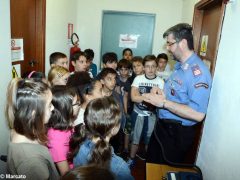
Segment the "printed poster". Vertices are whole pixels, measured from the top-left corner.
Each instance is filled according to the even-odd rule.
[[[140,35],[132,34],[120,34],[119,39],[119,47],[128,48],[137,48],[138,44],[138,39]]]
[[[202,56],[206,56],[207,49],[208,39],[208,35],[203,35],[202,38],[200,51],[200,55]]]
[[[21,38],[17,38],[19,39],[12,39],[11,42],[11,56],[12,62],[19,61],[23,61],[24,59],[24,54],[23,43],[23,39]]]

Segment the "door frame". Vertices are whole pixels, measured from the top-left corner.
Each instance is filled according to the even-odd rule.
[[[217,37],[216,43],[215,41],[216,46],[214,50],[214,57],[212,63],[211,61],[210,71],[213,77],[214,74],[216,62],[217,55],[219,43],[221,36],[221,31],[224,17],[226,6],[227,1],[225,0],[202,0],[197,3],[196,3],[194,8],[193,25],[194,43],[194,48],[196,52],[197,53],[198,53],[201,46],[201,41],[202,23],[204,15],[204,11],[207,10],[208,10],[218,5],[221,5],[221,11],[220,16],[221,19],[218,26]],[[199,53],[198,55],[201,57]]]
[[[36,35],[37,33],[36,42],[36,59],[40,60],[39,61],[39,68],[38,70],[44,73],[45,73],[45,41],[46,23],[46,0],[37,0],[36,3]]]
[[[221,36],[222,25],[223,23],[225,12],[226,4],[227,0],[202,0],[195,4],[194,11],[193,22],[194,48],[196,53],[202,58],[203,57],[199,54],[201,46],[201,40],[202,24],[204,16],[204,11],[207,10],[211,9],[217,6],[221,5],[220,20],[218,25],[217,36],[215,44],[216,44],[214,50],[213,54],[214,57],[211,62],[210,71],[213,77],[215,68],[217,55],[218,51],[219,43]],[[200,123],[199,123],[197,127],[196,128],[196,135],[194,141],[193,148],[188,152],[188,156],[186,160],[186,163],[195,163],[196,161],[197,155],[199,148],[203,130],[204,125],[204,121]]]
[[[39,71],[45,73],[45,45],[46,19],[46,0],[36,0],[36,20],[35,18],[36,24],[35,30],[36,34],[36,39],[35,44],[31,44],[36,47],[35,57],[38,61],[38,65],[36,67],[36,71]],[[11,65],[16,65],[20,64],[21,68],[21,74],[23,74],[22,67],[22,65],[23,61],[16,61],[11,63],[13,64]]]

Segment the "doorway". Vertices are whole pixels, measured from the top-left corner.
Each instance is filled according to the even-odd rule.
[[[194,43],[194,47],[195,51],[201,58],[209,68],[213,77],[215,68],[217,55],[218,51],[219,42],[221,37],[221,32],[225,11],[226,5],[224,0],[202,0],[195,4],[194,10],[193,25]],[[194,141],[194,145],[193,149],[189,153],[187,161],[189,163],[195,163],[197,155],[204,125],[204,120],[197,128],[197,133],[196,137]]]
[[[104,53],[109,52],[114,52],[118,55],[118,59],[122,59],[122,50],[125,48],[131,48],[134,56],[144,56],[152,53],[152,48],[153,38],[155,23],[155,14],[139,13],[128,12],[108,11],[103,11],[102,24],[102,30],[101,53],[101,58]]]
[[[20,65],[21,69],[21,75],[22,75],[28,72],[35,71],[40,71],[45,73],[45,27],[46,5],[46,0],[10,0],[10,4],[11,26],[11,38],[19,38],[23,39],[24,58],[22,61],[18,61],[11,63],[14,65]]]
[[[196,52],[201,58],[208,66],[213,77],[215,68],[218,49],[219,41],[220,41],[222,25],[224,17],[226,4],[224,0],[202,0],[195,5],[194,14],[193,24],[194,44],[194,48]],[[204,53],[201,51],[205,49]]]

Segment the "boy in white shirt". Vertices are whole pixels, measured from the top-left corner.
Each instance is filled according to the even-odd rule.
[[[158,87],[163,90],[164,82],[161,78],[156,75],[157,66],[156,57],[153,55],[148,55],[143,58],[143,63],[145,74],[142,75],[138,75],[134,80],[132,84],[131,93],[131,98],[134,103],[134,109],[132,113],[132,121],[133,125],[131,150],[130,153],[130,158],[128,161],[129,167],[133,167],[134,163],[134,159],[138,150],[138,146],[142,136],[144,138],[145,148],[146,149],[147,149],[148,143],[154,128],[155,123],[156,119],[156,111],[155,107],[150,104],[145,102],[144,100],[145,100],[142,94],[151,92],[152,87]]]

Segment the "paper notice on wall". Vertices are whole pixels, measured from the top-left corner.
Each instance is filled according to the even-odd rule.
[[[200,51],[200,55],[202,56],[206,56],[207,51],[208,39],[208,35],[203,35],[202,38]]]
[[[119,47],[128,48],[137,48],[138,44],[138,39],[140,35],[132,34],[120,34],[119,39]]]
[[[68,23],[68,39],[71,39],[71,37],[73,33],[73,24],[72,23]]]
[[[20,38],[18,39],[12,39],[11,42],[11,56],[12,62],[19,61],[23,61],[24,59],[23,41],[22,37],[20,40]]]

